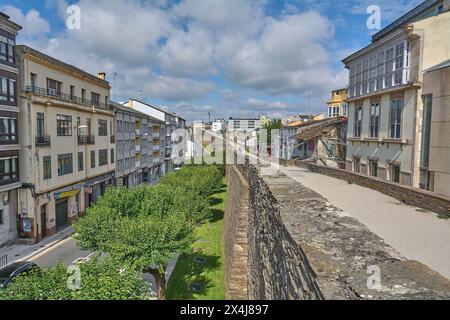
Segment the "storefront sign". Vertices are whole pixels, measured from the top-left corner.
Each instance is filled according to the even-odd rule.
[[[63,192],[57,193],[55,193],[54,198],[55,196],[55,200],[57,200],[65,198],[78,194],[81,191],[79,190],[74,190],[70,191]]]

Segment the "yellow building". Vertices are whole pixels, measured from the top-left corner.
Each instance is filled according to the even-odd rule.
[[[20,217],[19,233],[23,242],[36,242],[45,237],[53,234],[67,226],[104,192],[106,187],[113,183],[115,165],[114,114],[111,110],[109,101],[110,85],[105,79],[105,73],[94,76],[72,66],[25,46],[17,46],[17,61],[19,72],[20,143],[22,147],[20,155],[20,169],[23,186],[19,193],[18,209]]]
[[[348,114],[348,106],[346,102],[347,98],[347,89],[340,89],[338,90],[334,90],[331,95],[331,99],[328,103],[327,101],[328,107],[328,117],[347,116]]]

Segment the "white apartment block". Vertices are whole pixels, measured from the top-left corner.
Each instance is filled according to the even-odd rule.
[[[115,160],[114,115],[110,108],[109,96],[110,86],[102,72],[96,77],[77,68],[25,46],[17,46],[20,85],[18,89],[20,93],[19,105],[20,109],[20,142],[22,147],[20,155],[20,167],[23,186],[19,193],[20,235],[24,242],[36,242],[45,237],[53,234],[68,225],[100,197],[108,186],[114,184]]]
[[[423,113],[423,75],[425,70],[450,58],[450,0],[428,0],[409,12],[390,25],[373,36],[371,44],[343,60],[344,64],[350,71],[350,78],[348,94],[349,114],[347,152],[347,169],[405,185],[418,187],[420,179],[421,128]]]
[[[230,118],[227,124],[227,128],[228,132],[248,132],[258,130],[260,127],[260,123],[259,119],[246,119]]]
[[[161,109],[139,101],[131,99],[125,105],[158,120],[163,122],[160,128],[160,134],[156,133],[153,142],[154,146],[160,145],[161,149],[155,150],[153,156],[156,163],[162,163],[160,174],[163,175],[174,170],[175,166],[173,161],[172,152],[176,144],[181,143],[173,137],[175,130],[180,129],[186,129],[186,120],[177,115],[164,111]],[[158,131],[158,127],[156,127],[156,131]]]

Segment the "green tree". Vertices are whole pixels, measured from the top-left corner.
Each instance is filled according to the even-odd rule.
[[[83,249],[109,253],[112,257],[142,272],[152,274],[156,279],[158,299],[165,299],[166,284],[165,271],[168,265],[175,255],[183,253],[194,240],[194,229],[196,225],[210,215],[207,199],[193,192],[183,188],[164,185],[152,187],[144,185],[133,189],[109,189],[96,205],[88,209],[86,217],[77,221],[74,225],[76,233],[75,238],[79,246]]]
[[[77,275],[69,273],[67,268],[63,264],[59,264],[47,270],[38,271],[34,271],[26,275],[21,275],[14,279],[6,289],[0,290],[0,300],[142,300],[150,298],[150,287],[143,279],[142,273],[130,267],[125,268],[116,260],[109,258],[99,260],[95,258],[87,263],[79,264],[79,287],[68,287],[69,278]]]
[[[280,119],[273,119],[267,124],[265,129],[267,130],[268,141],[268,145],[271,145],[272,135],[272,130],[280,129],[283,127],[282,120]]]

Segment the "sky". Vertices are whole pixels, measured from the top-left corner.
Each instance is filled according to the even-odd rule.
[[[367,28],[367,8],[372,5],[379,5],[382,28],[422,2],[420,0],[221,0],[0,0],[0,9],[23,27],[17,41],[94,74],[105,71],[112,87],[111,95],[118,103],[134,98],[176,113],[190,121],[205,121],[209,119],[236,117],[257,117],[260,113],[274,118],[303,113],[327,112],[326,101],[330,98],[331,90],[346,87],[348,83],[348,72],[340,60],[370,43],[371,35],[377,31]],[[66,22],[70,16],[66,10],[72,4],[80,7],[80,29],[67,28]]]

